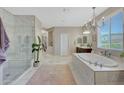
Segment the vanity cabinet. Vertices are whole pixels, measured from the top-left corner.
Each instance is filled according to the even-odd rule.
[[[76,47],[76,53],[91,53],[92,49],[93,48],[88,48]]]

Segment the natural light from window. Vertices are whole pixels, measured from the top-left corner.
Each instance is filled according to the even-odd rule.
[[[100,27],[98,31],[98,48],[110,49],[119,50],[123,50],[123,12],[119,12],[114,15],[106,19],[105,19],[104,23],[102,22],[100,23]]]

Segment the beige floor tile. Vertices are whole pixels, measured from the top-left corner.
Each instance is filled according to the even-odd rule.
[[[27,84],[30,85],[72,85],[76,84],[71,72],[69,67],[68,64],[53,64],[55,65],[51,64],[53,65],[49,64],[43,64],[33,76],[29,81]]]

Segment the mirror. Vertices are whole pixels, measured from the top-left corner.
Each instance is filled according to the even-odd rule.
[[[83,43],[86,44],[87,42],[87,36],[83,36]]]
[[[80,47],[91,48],[92,42],[91,34],[81,34],[83,35],[79,35],[75,40],[74,43],[76,47]]]

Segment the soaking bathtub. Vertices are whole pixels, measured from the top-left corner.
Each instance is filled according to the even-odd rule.
[[[77,56],[81,58],[83,60],[89,63],[90,64],[92,64],[96,66],[105,67],[117,67],[118,65],[119,64],[115,61],[109,58],[103,56],[97,55],[99,54],[89,53],[83,53],[81,54],[77,54]]]
[[[102,56],[92,53],[74,53],[72,59],[73,57],[72,63],[71,61],[69,65],[71,69],[71,70],[77,84],[82,85],[100,85],[109,84],[107,85],[113,84],[111,85],[120,84],[124,84],[124,62],[120,62],[116,60],[115,60]]]

